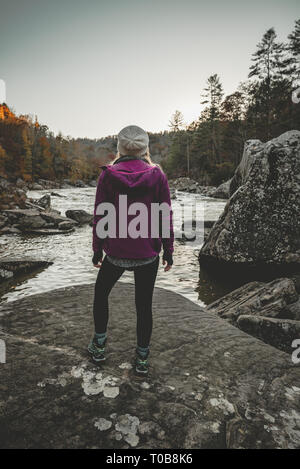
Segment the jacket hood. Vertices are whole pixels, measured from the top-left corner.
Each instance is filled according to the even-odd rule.
[[[157,175],[160,170],[158,166],[152,166],[140,159],[134,159],[111,165],[105,167],[107,181],[117,190],[121,193],[126,194],[136,195],[144,193],[148,189],[153,186],[154,182],[156,179]]]

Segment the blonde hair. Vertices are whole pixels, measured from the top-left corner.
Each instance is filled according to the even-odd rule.
[[[144,158],[147,162],[149,164],[152,166],[155,166],[155,162],[154,164],[153,162],[150,155],[149,148],[147,148],[147,150],[145,154],[138,157]],[[115,161],[122,156],[124,156],[125,155],[121,155],[118,151],[116,154],[116,157],[112,160],[110,164],[114,164]]]

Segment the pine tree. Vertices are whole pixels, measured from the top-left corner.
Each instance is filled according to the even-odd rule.
[[[277,86],[279,82],[285,81],[285,88],[288,88],[288,80],[286,80],[290,63],[290,60],[285,55],[285,46],[281,43],[277,42],[277,36],[274,28],[270,28],[263,36],[262,41],[257,45],[257,49],[252,58],[253,64],[250,68],[249,78],[256,77],[255,86],[252,91],[254,92],[253,98],[254,106],[258,111],[261,118],[261,124],[265,129],[265,139],[269,139],[271,135],[272,103],[274,96],[273,90],[284,87],[282,82],[280,87]],[[276,91],[275,98],[276,100]]]
[[[291,71],[293,82],[294,88],[300,86],[300,18],[295,22],[295,26],[293,31],[288,37],[289,41],[287,47],[288,50],[291,56]]]
[[[201,119],[210,121],[210,127],[211,133],[210,138],[211,160],[212,164],[220,161],[220,153],[219,130],[219,122],[221,107],[222,98],[224,93],[220,79],[217,74],[214,74],[209,77],[207,81],[207,86],[204,90],[204,92],[201,96],[205,99],[200,104],[208,104],[207,108],[202,112]]]
[[[221,110],[221,118],[224,123],[223,130],[223,149],[224,153],[229,155],[231,152],[230,158],[234,161],[235,167],[239,163],[245,139],[245,126],[244,122],[246,107],[245,95],[242,89],[241,89],[226,97],[222,103]]]

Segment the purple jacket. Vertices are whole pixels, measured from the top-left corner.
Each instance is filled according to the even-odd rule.
[[[105,166],[99,178],[96,195],[93,228],[93,251],[97,252],[102,249],[109,255],[120,258],[133,258],[135,259],[151,257],[159,254],[162,246],[165,253],[170,255],[173,251],[174,235],[173,228],[171,203],[168,182],[166,176],[158,166],[152,166],[140,159],[131,159],[133,160],[121,161],[113,165]],[[147,237],[138,237],[134,239],[128,236],[124,238],[119,236],[119,195],[127,195],[127,209],[129,205],[135,202],[141,202],[147,207],[148,227]],[[116,210],[116,237],[108,237],[101,239],[97,236],[96,227],[97,223],[103,216],[96,214],[96,210],[101,202],[108,202],[112,203]],[[167,223],[169,228],[169,237],[161,238],[161,232],[159,237],[151,237],[151,205],[154,201],[159,203],[166,202],[170,209],[168,216],[164,215],[164,223]],[[130,221],[139,214],[129,215],[127,210],[127,228]]]

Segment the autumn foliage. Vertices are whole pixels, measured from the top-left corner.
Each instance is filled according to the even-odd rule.
[[[0,175],[10,180],[15,180],[19,178],[29,182],[34,181],[40,178],[44,179],[55,180],[69,179],[73,181],[80,179],[86,181],[94,179],[98,176],[101,160],[93,149],[72,139],[66,138],[61,135],[54,136],[49,130],[47,126],[39,124],[36,118],[34,121],[30,116],[16,116],[9,108],[6,104],[0,104]]]

